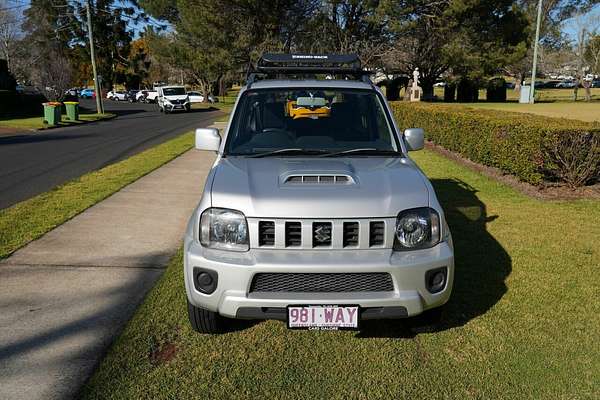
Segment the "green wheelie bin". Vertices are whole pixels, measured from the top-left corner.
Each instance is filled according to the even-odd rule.
[[[58,102],[49,102],[43,103],[44,109],[44,122],[49,125],[54,126],[61,122],[61,113],[62,103]]]
[[[62,104],[65,104],[66,110],[67,119],[71,121],[75,121],[79,120],[79,103],[77,102],[70,101],[66,101]]]

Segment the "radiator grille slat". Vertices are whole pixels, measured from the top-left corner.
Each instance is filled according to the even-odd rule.
[[[370,230],[369,235],[369,246],[378,246],[384,244],[385,226],[384,221],[371,221],[369,225]]]
[[[375,273],[259,273],[254,276],[251,285],[250,292],[291,292],[302,293],[355,292],[370,292],[393,291],[394,287],[391,277],[388,273]]]
[[[259,221],[259,235],[258,239],[259,241],[259,246],[273,246],[275,242],[275,225],[274,221]]]
[[[359,222],[343,222],[343,247],[358,246],[359,238]]]
[[[302,232],[302,226],[300,222],[285,222],[285,243],[286,247],[301,246],[302,242],[301,240]]]

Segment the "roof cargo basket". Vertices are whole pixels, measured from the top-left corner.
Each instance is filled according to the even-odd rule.
[[[316,54],[281,54],[265,53],[258,61],[255,68],[251,68],[248,74],[248,83],[249,85],[256,81],[259,75],[267,79],[286,78],[297,76],[313,76],[318,74],[341,79],[355,79],[370,82],[367,76],[373,73],[362,69],[359,57],[355,54],[342,55]]]

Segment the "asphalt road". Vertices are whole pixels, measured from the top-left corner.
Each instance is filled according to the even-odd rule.
[[[119,115],[116,119],[72,127],[58,128],[42,132],[0,137],[0,209],[8,207],[82,175],[116,162],[166,141],[192,129],[209,125],[222,112],[198,110],[187,113],[180,113],[165,115],[158,112],[155,105],[105,101],[105,110]],[[81,100],[81,106],[93,109],[95,103],[90,100]]]

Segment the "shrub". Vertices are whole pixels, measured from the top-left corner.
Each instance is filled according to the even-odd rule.
[[[600,174],[600,125],[571,120],[543,117],[527,114],[488,110],[479,110],[461,107],[422,103],[414,104],[397,102],[392,104],[397,123],[402,129],[410,127],[421,127],[425,129],[427,139],[480,164],[498,168],[504,172],[511,174],[526,182],[537,185],[541,184],[545,181],[560,181],[574,187],[597,182]]]
[[[41,94],[22,94],[6,91],[0,91],[0,118],[28,117],[29,116],[43,116],[43,110],[42,103],[48,100]]]

